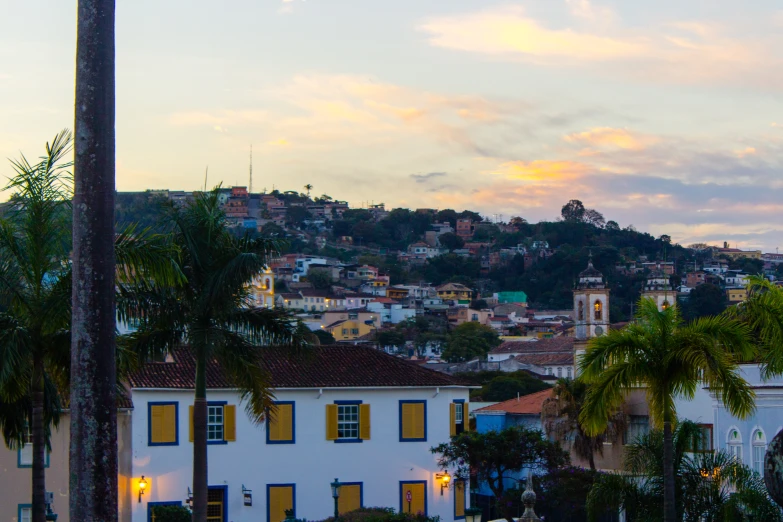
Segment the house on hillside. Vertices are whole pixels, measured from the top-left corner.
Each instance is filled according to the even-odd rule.
[[[513,357],[517,362],[543,368],[548,375],[560,378],[571,378],[575,376],[574,349],[574,338],[563,336],[526,341],[507,341],[488,352],[488,362],[499,362]]]
[[[436,290],[437,294],[444,302],[451,301],[457,301],[461,304],[469,304],[474,292],[471,289],[459,283],[447,283],[437,287]]]
[[[261,425],[247,417],[241,397],[219,367],[213,364],[207,370],[210,522],[283,522],[286,509],[292,509],[297,519],[322,520],[334,513],[329,484],[338,476],[342,486],[338,507],[341,514],[365,506],[385,506],[451,520],[465,511],[469,487],[441,489],[440,468],[429,448],[447,440],[457,430],[455,411],[467,410],[469,386],[449,376],[421,367],[370,348],[344,345],[309,348],[304,357],[287,349],[263,348],[262,364],[269,373],[277,410]],[[129,379],[135,408],[131,424],[133,456],[126,486],[133,495],[131,522],[148,522],[155,506],[185,503],[192,488],[192,410],[194,398],[194,358],[189,348],[175,349],[169,363],[147,363]],[[149,485],[137,503],[138,480],[143,474]]]

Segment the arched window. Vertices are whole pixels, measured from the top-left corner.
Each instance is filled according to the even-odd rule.
[[[572,378],[572,369],[571,367],[567,367],[567,378],[570,379]]]
[[[758,473],[763,476],[764,470],[764,459],[767,447],[766,437],[762,429],[758,429],[753,432],[752,439],[752,465],[754,470]]]
[[[584,318],[584,303],[581,301],[579,301],[578,306],[578,320],[583,322]]]
[[[729,453],[736,458],[738,462],[742,463],[742,441],[740,433],[738,429],[733,427],[729,429],[728,438],[728,442],[727,444]]]
[[[602,320],[602,303],[600,300],[596,300],[594,304],[594,319],[597,320]]]
[[[560,378],[562,377],[562,367],[558,367],[557,370],[557,377]]]

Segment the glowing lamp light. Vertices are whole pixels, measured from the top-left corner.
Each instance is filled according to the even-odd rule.
[[[451,477],[447,470],[444,473],[440,474],[436,474],[436,479],[440,480],[441,482],[441,496],[443,496],[443,493],[444,489],[448,489],[450,481],[451,481]]]
[[[140,503],[141,503],[141,499],[144,494],[145,490],[148,485],[148,483],[144,476],[145,475],[142,475],[138,483],[139,492],[138,501]]]

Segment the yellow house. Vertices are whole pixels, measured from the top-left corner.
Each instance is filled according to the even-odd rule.
[[[748,298],[748,293],[746,288],[731,288],[726,290],[726,294],[727,298],[730,303],[737,303],[744,302]]]
[[[457,283],[447,283],[436,288],[437,295],[444,301],[456,300],[461,301],[471,301],[473,292],[472,290],[464,285]]]
[[[358,320],[339,320],[322,328],[332,334],[336,341],[355,340],[375,330],[374,326]]]

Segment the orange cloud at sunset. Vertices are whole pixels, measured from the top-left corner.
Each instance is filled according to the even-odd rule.
[[[622,129],[607,127],[597,127],[587,131],[566,135],[564,138],[566,142],[599,147],[612,147],[621,149],[636,150],[640,150],[658,141],[655,137],[643,135],[631,132],[626,129]]]

